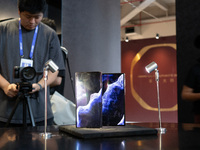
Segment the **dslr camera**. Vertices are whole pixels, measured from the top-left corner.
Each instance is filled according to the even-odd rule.
[[[31,92],[32,90],[32,84],[29,82],[27,82],[33,80],[36,75],[36,72],[34,68],[32,67],[25,67],[15,66],[14,69],[14,78],[18,79],[22,79],[20,80],[23,82],[17,83],[17,89],[18,87],[19,91],[24,92]]]

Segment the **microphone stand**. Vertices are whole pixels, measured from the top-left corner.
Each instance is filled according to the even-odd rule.
[[[69,63],[67,55],[66,54],[66,59],[67,63],[68,71],[71,83],[73,93],[74,99],[75,97],[75,91],[73,83],[73,78],[71,74]]]
[[[48,69],[53,73],[57,71],[59,68],[51,59],[49,60],[45,63],[45,65],[43,74],[45,89],[45,126],[44,133],[39,134],[44,138],[47,139],[52,137],[52,134],[51,133],[47,133],[46,131],[47,127],[47,97],[48,99],[47,95],[48,97],[47,92],[47,85],[48,73]]]
[[[157,85],[157,94],[158,106],[159,120],[159,128],[156,129],[162,134],[166,133],[166,128],[162,128],[161,125],[161,119],[160,104],[159,89],[159,72],[156,68],[155,71],[155,78]]]
[[[52,137],[52,134],[50,132],[46,132],[47,128],[47,87],[48,73],[48,68],[50,67],[46,66],[45,65],[43,77],[44,78],[45,88],[45,122],[44,133],[41,133],[41,136],[46,139],[48,139]]]

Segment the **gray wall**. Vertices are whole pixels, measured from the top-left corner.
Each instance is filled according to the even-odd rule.
[[[120,33],[120,0],[86,0],[82,1],[66,0],[68,1],[62,0],[62,36],[63,46],[66,47],[69,52],[68,57],[72,76],[73,80],[75,72],[79,72],[100,71],[104,73],[115,72],[121,72],[121,56]],[[74,98],[68,72],[68,68],[66,68],[66,79],[65,83],[64,96],[74,102]]]
[[[5,0],[7,1],[1,0],[0,3],[0,20],[6,19],[9,18],[17,18],[19,17],[18,12],[17,4],[17,0]]]

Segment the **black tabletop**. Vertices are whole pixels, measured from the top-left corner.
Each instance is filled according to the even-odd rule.
[[[47,128],[47,132],[51,132],[52,136],[51,138],[45,140],[45,139],[41,137],[41,133],[44,133],[44,127],[38,127],[16,128],[0,128],[0,149],[17,150],[66,150],[126,150],[162,150],[160,149],[167,150],[195,150],[200,149],[200,124],[184,124],[168,123],[164,123],[162,127],[168,129],[164,135],[159,133],[155,135],[145,135],[137,136],[139,135],[131,136],[116,137],[98,138],[86,139],[78,138],[72,135],[59,131],[59,126],[52,126]],[[159,124],[155,123],[138,123],[133,125],[151,128],[157,128]]]

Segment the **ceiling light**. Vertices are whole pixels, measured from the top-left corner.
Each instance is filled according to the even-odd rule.
[[[157,33],[155,38],[158,39],[159,39],[159,34]]]
[[[129,38],[127,36],[125,39],[125,42],[129,42]]]

